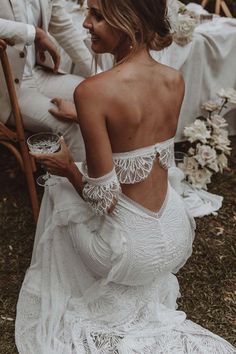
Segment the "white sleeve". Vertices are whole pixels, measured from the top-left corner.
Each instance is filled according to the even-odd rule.
[[[115,202],[119,199],[119,195],[121,192],[121,188],[114,168],[107,174],[101,177],[93,178],[89,177],[86,171],[85,164],[80,165],[79,169],[83,176],[84,187],[82,193],[84,200],[88,203],[95,213],[100,215],[107,214],[109,210]]]
[[[27,24],[27,39],[26,44],[27,46],[32,45],[35,39],[36,32],[36,28],[32,25]]]
[[[81,30],[78,29],[73,22],[71,16],[67,13],[61,0],[52,0],[52,12],[49,25],[49,32],[57,41],[67,53],[76,65],[76,74],[85,77],[91,76],[92,59],[92,55],[87,47],[84,42],[85,36],[82,32],[82,22],[81,25]]]
[[[7,20],[0,18],[0,38],[5,39],[9,40],[8,41],[11,45],[20,44],[27,45],[31,38],[28,37],[28,25],[24,23],[8,20]]]

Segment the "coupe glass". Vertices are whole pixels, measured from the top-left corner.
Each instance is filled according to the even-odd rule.
[[[38,133],[31,136],[27,139],[27,144],[29,148],[29,149],[32,153],[41,154],[53,153],[59,150],[60,148],[60,137],[58,134],[49,132],[41,132],[43,133]],[[38,177],[36,181],[38,185],[43,186],[48,186],[55,185],[56,183],[54,178],[52,179],[50,174],[47,171],[45,174]]]

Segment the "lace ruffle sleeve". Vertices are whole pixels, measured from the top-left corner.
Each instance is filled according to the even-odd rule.
[[[87,167],[85,163],[84,163],[79,166],[78,167],[83,176],[84,187],[82,193],[84,200],[86,201],[96,214],[101,214],[99,215],[107,214],[109,210],[112,206],[118,199],[121,192],[121,188],[114,168],[107,174],[103,176],[97,178],[93,178],[88,176]]]

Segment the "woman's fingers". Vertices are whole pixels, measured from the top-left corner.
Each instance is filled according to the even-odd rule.
[[[77,114],[75,107],[75,105],[70,101],[55,97],[50,101],[58,108],[56,109],[53,108],[49,109],[49,112],[55,117],[62,120],[78,123]]]
[[[64,118],[64,114],[63,114],[59,111],[54,109],[50,109],[48,110],[50,114],[51,113],[54,117],[61,119],[59,118]]]
[[[61,107],[62,99],[60,98],[54,98],[51,100],[51,104],[52,103],[58,108],[56,109],[52,108],[48,110],[49,112],[50,113],[55,117],[59,119],[65,119],[65,114],[62,110],[61,112]]]
[[[57,106],[59,106],[61,103],[62,99],[60,98],[55,97],[55,98],[52,99],[51,102],[52,103],[56,105]]]

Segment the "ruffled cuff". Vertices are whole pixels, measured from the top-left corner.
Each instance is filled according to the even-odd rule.
[[[109,210],[114,204],[118,199],[121,192],[121,188],[114,168],[107,174],[103,176],[96,178],[89,177],[87,173],[87,169],[84,163],[78,166],[79,169],[83,176],[84,187],[82,193],[84,200],[86,201],[96,214],[102,215],[107,214]]]

